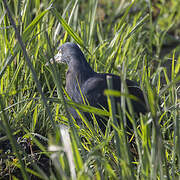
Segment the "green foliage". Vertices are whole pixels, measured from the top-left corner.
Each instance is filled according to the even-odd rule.
[[[79,0],[62,0],[49,2],[45,0],[25,1],[17,0],[8,2],[8,7],[16,25],[17,31],[13,27],[4,4],[5,0],[1,0],[0,5],[0,179],[8,178],[19,179],[76,179],[177,179],[180,175],[180,125],[179,121],[180,115],[180,77],[179,73],[180,65],[180,40],[176,37],[180,37],[179,21],[180,17],[180,1],[174,0],[149,1],[141,0],[132,1],[115,0],[111,1],[105,0],[98,1],[94,0],[83,1]],[[55,53],[58,46],[67,41],[74,41],[80,45],[88,61],[95,71],[102,72],[109,72],[120,75],[124,89],[122,93],[110,90],[105,91],[111,112],[86,105],[73,102],[68,98],[64,99],[65,65],[52,65],[48,67],[45,65]],[[133,111],[130,100],[136,98],[127,94],[127,89],[124,80],[126,78],[137,81],[144,92],[149,113],[140,116],[138,120]],[[66,110],[68,106],[74,107],[84,123],[81,128]],[[96,121],[95,114],[107,116],[103,119],[108,122],[105,134],[102,133]],[[117,113],[114,108],[113,99],[117,96],[123,97]],[[80,110],[91,113],[94,123],[93,127]],[[126,132],[126,116],[132,122],[133,130]],[[130,112],[125,111],[125,101],[127,102]],[[120,125],[116,124],[116,119],[120,120]]]

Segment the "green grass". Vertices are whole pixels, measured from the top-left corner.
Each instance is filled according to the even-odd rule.
[[[8,2],[9,16],[3,0],[0,3],[0,179],[108,179],[180,179],[180,122],[180,77],[179,73],[180,65],[180,40],[177,40],[180,35],[179,23],[180,15],[180,2],[176,0],[166,1],[153,1],[137,0],[131,3],[131,1],[107,0],[72,1],[61,0],[48,2],[44,0],[28,1],[17,0]],[[75,42],[79,44],[92,68],[98,72],[110,72],[121,76],[124,92],[122,92],[122,102],[127,101],[130,111],[127,115],[124,102],[116,113],[113,107],[113,96],[119,96],[120,93],[108,90],[106,92],[110,109],[110,112],[93,108],[89,106],[77,104],[66,98],[64,89],[66,66],[62,65],[46,67],[46,63],[56,52],[57,46],[68,41]],[[145,94],[148,108],[150,112],[140,117],[137,124],[126,89],[125,78],[137,81]],[[97,124],[94,114],[107,115],[108,123],[106,133],[102,133]],[[84,123],[82,127],[78,126],[67,110],[68,105],[76,108]],[[96,126],[93,127],[78,109],[91,112]],[[125,128],[126,115],[132,122],[134,131],[126,133]],[[117,117],[123,122],[118,126],[115,124]],[[13,27],[11,16],[15,23]],[[113,131],[109,130],[112,124]]]

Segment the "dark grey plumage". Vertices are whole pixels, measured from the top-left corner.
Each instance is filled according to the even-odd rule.
[[[61,63],[65,62],[68,66],[68,70],[66,76],[66,89],[68,94],[72,99],[74,101],[78,103],[83,103],[83,102],[79,88],[80,86],[82,94],[87,98],[90,105],[95,107],[102,108],[102,106],[108,110],[107,98],[104,94],[104,90],[107,89],[107,79],[106,81],[107,76],[111,76],[113,83],[113,89],[121,91],[121,84],[120,77],[116,75],[108,73],[97,73],[93,71],[93,70],[87,62],[82,52],[78,46],[74,43],[67,42],[58,48],[58,53],[54,58],[56,62]],[[146,113],[147,111],[143,94],[141,90],[135,82],[130,80],[126,80],[126,85],[127,83],[129,93],[137,97],[141,102],[135,101],[131,101],[135,112],[139,115],[139,113]],[[96,118],[98,122],[101,129],[105,132],[105,126],[106,122],[101,122],[104,120],[98,115]],[[74,118],[78,121],[80,120],[75,110],[70,107],[70,111]],[[90,115],[87,113],[85,113],[86,117],[92,122]],[[115,98],[116,103],[121,102],[121,98]]]

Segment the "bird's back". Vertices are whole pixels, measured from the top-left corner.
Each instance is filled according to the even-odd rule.
[[[104,90],[107,89],[108,89],[107,82],[107,76],[109,76],[112,78],[112,82],[113,90],[121,91],[121,80],[119,76],[112,74],[105,73],[99,74],[101,73],[95,73],[97,74],[90,78],[82,85],[82,89],[81,87],[83,93],[86,97],[90,105],[97,107],[103,106],[104,107],[107,109],[108,109],[107,98],[104,94]],[[143,113],[147,112],[145,103],[144,96],[142,91],[139,87],[136,82],[132,81],[127,79],[126,82],[128,89],[129,93],[137,98],[137,101],[133,100],[132,99],[132,104],[135,112],[139,114],[139,113]],[[120,98],[115,98],[116,102],[121,102],[121,98],[119,97]]]

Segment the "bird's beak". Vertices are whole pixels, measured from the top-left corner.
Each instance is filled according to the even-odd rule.
[[[51,58],[49,61],[49,62],[46,63],[46,67],[47,66],[51,63],[51,64],[58,63],[63,63],[61,50],[57,51],[59,52],[53,57],[55,58]]]

